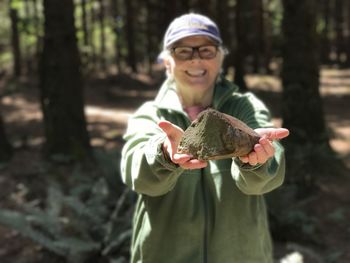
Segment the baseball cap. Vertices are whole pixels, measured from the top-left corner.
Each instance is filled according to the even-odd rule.
[[[165,49],[169,48],[172,44],[181,39],[187,37],[191,36],[202,35],[210,37],[216,41],[220,44],[222,44],[222,41],[219,30],[216,24],[212,20],[207,17],[203,15],[193,13],[189,13],[181,16],[173,20],[170,24],[166,32],[164,37],[163,48]]]

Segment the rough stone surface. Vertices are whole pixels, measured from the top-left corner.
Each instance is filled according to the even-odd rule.
[[[231,116],[212,109],[207,109],[199,114],[198,116],[185,131],[178,146],[178,152],[181,153],[191,154],[195,158],[201,160],[209,160],[229,158],[246,155],[251,151],[260,138],[256,132],[241,121]]]

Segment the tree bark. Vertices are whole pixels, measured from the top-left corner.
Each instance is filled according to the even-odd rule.
[[[137,72],[136,54],[135,45],[136,41],[135,41],[134,20],[134,8],[132,4],[134,2],[131,0],[126,0],[124,1],[126,8],[126,32],[127,36],[128,56],[128,64],[133,72]]]
[[[86,122],[84,114],[83,86],[80,68],[80,61],[74,25],[74,9],[72,0],[44,0],[45,31],[43,53],[41,58],[40,71],[40,80],[41,102],[44,118],[46,141],[46,148],[47,152],[50,157],[57,156],[78,159],[82,159],[88,156],[90,152],[90,148],[89,137],[86,128]]]
[[[110,3],[111,6],[112,24],[113,31],[115,35],[114,38],[115,60],[115,61],[118,73],[122,73],[121,60],[122,56],[121,55],[121,36],[122,38],[121,32],[121,28],[120,24],[122,17],[119,10],[118,1],[116,0],[111,0]]]
[[[237,0],[236,3],[236,19],[235,23],[236,33],[236,38],[235,61],[235,72],[234,81],[240,88],[243,92],[247,91],[247,86],[244,78],[245,74],[245,47],[244,49],[246,42],[245,33],[243,29],[244,24],[245,26],[243,14],[244,12],[244,5],[243,0]]]
[[[98,0],[99,4],[99,14],[98,19],[99,17],[100,33],[100,56],[99,54],[100,60],[101,68],[104,72],[107,70],[106,59],[106,43],[105,24],[105,19],[104,0]]]
[[[41,22],[39,17],[38,4],[38,0],[33,0],[32,8],[33,10],[34,28],[36,40],[35,51],[35,58],[36,64],[39,59],[39,55],[41,51],[42,47],[42,40],[40,32],[41,30]]]
[[[345,63],[345,61],[344,57],[346,48],[345,49],[344,29],[345,25],[344,20],[344,1],[342,0],[336,0],[335,3],[335,12],[334,16],[335,20],[336,42],[337,59],[337,63],[341,65]]]
[[[346,40],[346,51],[347,57],[346,66],[349,67],[350,67],[350,34],[348,33]],[[349,33],[350,31],[350,4],[348,1],[347,3],[347,7],[346,5],[347,13],[347,27]]]
[[[86,1],[88,0],[81,0],[81,8],[82,12],[81,19],[83,34],[83,45],[85,46],[89,46],[89,35],[87,21],[87,16]]]
[[[330,27],[331,13],[331,9],[330,0],[323,0],[322,3],[322,10],[321,14],[324,21],[324,26],[323,30],[321,34],[321,44],[320,48],[321,62],[327,64],[331,63],[330,58],[331,49],[330,36]]]
[[[1,115],[0,117],[0,163],[9,161],[11,158],[13,154],[13,150],[11,145],[8,140],[6,135],[5,130],[4,124]]]
[[[218,26],[220,30],[221,36],[223,40],[223,44],[228,50],[228,54],[227,54],[223,64],[223,74],[226,75],[230,67],[234,67],[235,62],[234,59],[234,55],[231,51],[235,50],[235,43],[234,39],[236,38],[235,34],[234,25],[235,21],[231,18],[234,17],[234,13],[235,11],[232,6],[230,6],[227,0],[222,1],[216,1],[216,18]]]
[[[11,23],[11,40],[13,59],[13,68],[14,74],[17,78],[21,75],[22,71],[21,63],[22,59],[20,45],[20,37],[18,27],[18,13],[16,9],[12,8],[11,7],[9,11]]]
[[[299,2],[291,0],[283,0],[284,8],[283,31],[284,37],[282,78],[283,86],[283,118],[284,126],[289,128],[291,132],[289,139],[301,144],[311,142],[316,144],[321,143],[325,143],[329,140],[326,131],[322,102],[319,91],[319,69],[318,46],[316,28],[316,15],[315,10],[317,6],[315,0]]]
[[[90,21],[91,28],[90,26],[90,32],[89,36],[90,40],[89,40],[91,48],[91,66],[94,71],[97,67],[97,55],[95,39],[95,28],[94,26],[96,22],[97,13],[93,4],[90,9],[89,17]]]
[[[341,162],[336,158],[329,144],[329,136],[327,132],[325,121],[322,101],[319,90],[319,66],[318,37],[316,31],[316,14],[317,4],[316,0],[303,1],[283,0],[284,12],[284,16],[282,26],[284,37],[284,42],[282,54],[283,61],[283,65],[281,74],[283,87],[282,102],[282,111],[283,127],[290,129],[290,134],[283,142],[286,148],[287,172],[287,177],[289,181],[298,184],[301,191],[306,191],[303,187],[309,189],[314,187],[316,178],[323,174],[337,173],[336,170],[342,167]]]

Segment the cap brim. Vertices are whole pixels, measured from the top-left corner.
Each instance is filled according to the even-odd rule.
[[[219,44],[222,44],[222,40],[216,36],[212,34],[203,32],[193,32],[183,35],[183,34],[173,38],[172,41],[168,42],[165,48],[168,48],[176,42],[182,39],[193,36],[205,36],[209,37],[215,41]]]

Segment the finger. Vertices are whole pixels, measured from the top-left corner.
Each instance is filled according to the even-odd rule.
[[[258,128],[260,129],[256,129],[256,132],[260,134],[262,136],[270,140],[275,140],[282,139],[288,136],[289,134],[289,130],[284,128]]]
[[[259,142],[264,149],[267,154],[268,158],[272,157],[275,153],[275,149],[271,141],[265,138],[261,138],[259,141]]]
[[[203,161],[195,159],[192,159],[187,162],[180,165],[182,168],[187,169],[198,169],[205,168],[207,166],[207,162],[205,161]]]
[[[248,155],[249,160],[249,164],[253,166],[255,166],[258,162],[256,151],[255,153],[254,151],[252,152]]]
[[[268,158],[267,153],[264,149],[262,145],[261,144],[257,144],[254,146],[254,150],[256,154],[257,158],[257,163],[261,164],[265,163]]]
[[[181,154],[175,153],[177,154],[174,154],[173,158],[173,162],[178,164],[182,164],[187,162],[193,158],[193,156],[188,154]]]
[[[246,163],[250,162],[249,161],[249,160],[248,156],[240,156],[239,158],[241,162]]]

